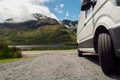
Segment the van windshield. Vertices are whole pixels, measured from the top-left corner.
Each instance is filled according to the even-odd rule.
[[[116,0],[117,7],[118,6],[120,6],[120,0]]]
[[[110,0],[114,5],[119,6],[120,6],[120,0]]]

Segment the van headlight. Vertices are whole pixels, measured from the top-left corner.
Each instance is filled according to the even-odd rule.
[[[120,6],[120,0],[110,0],[114,5],[119,6]]]

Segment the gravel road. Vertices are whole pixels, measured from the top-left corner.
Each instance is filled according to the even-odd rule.
[[[39,57],[29,58],[13,62],[5,63],[0,63],[0,80],[120,80],[120,76],[118,75],[106,76],[101,70],[100,66],[98,64],[98,57],[96,56],[88,55],[90,56],[85,55],[84,57],[78,57],[75,50],[65,50],[61,51],[23,51],[23,55],[26,56],[33,56],[33,54]]]

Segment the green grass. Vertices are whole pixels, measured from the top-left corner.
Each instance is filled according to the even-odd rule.
[[[0,63],[12,62],[24,59],[22,58],[16,58],[12,59],[4,59],[0,60]]]
[[[24,29],[19,29],[19,27],[17,28],[7,28],[7,27],[3,29],[2,27],[0,30],[0,42],[4,42],[10,45],[24,45],[22,44],[27,45],[39,45],[37,44],[41,45],[56,44],[75,44],[76,42],[76,34],[70,30],[58,24],[56,25],[49,25],[42,27],[40,27],[32,29],[28,28]]]

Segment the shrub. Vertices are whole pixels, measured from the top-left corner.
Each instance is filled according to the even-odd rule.
[[[3,49],[8,49],[8,45],[5,43],[1,43],[0,46],[0,50]]]
[[[21,53],[20,49],[16,48],[17,47],[9,48],[8,45],[4,44],[0,44],[0,59],[4,59],[15,58],[21,58],[22,57],[22,53]]]

